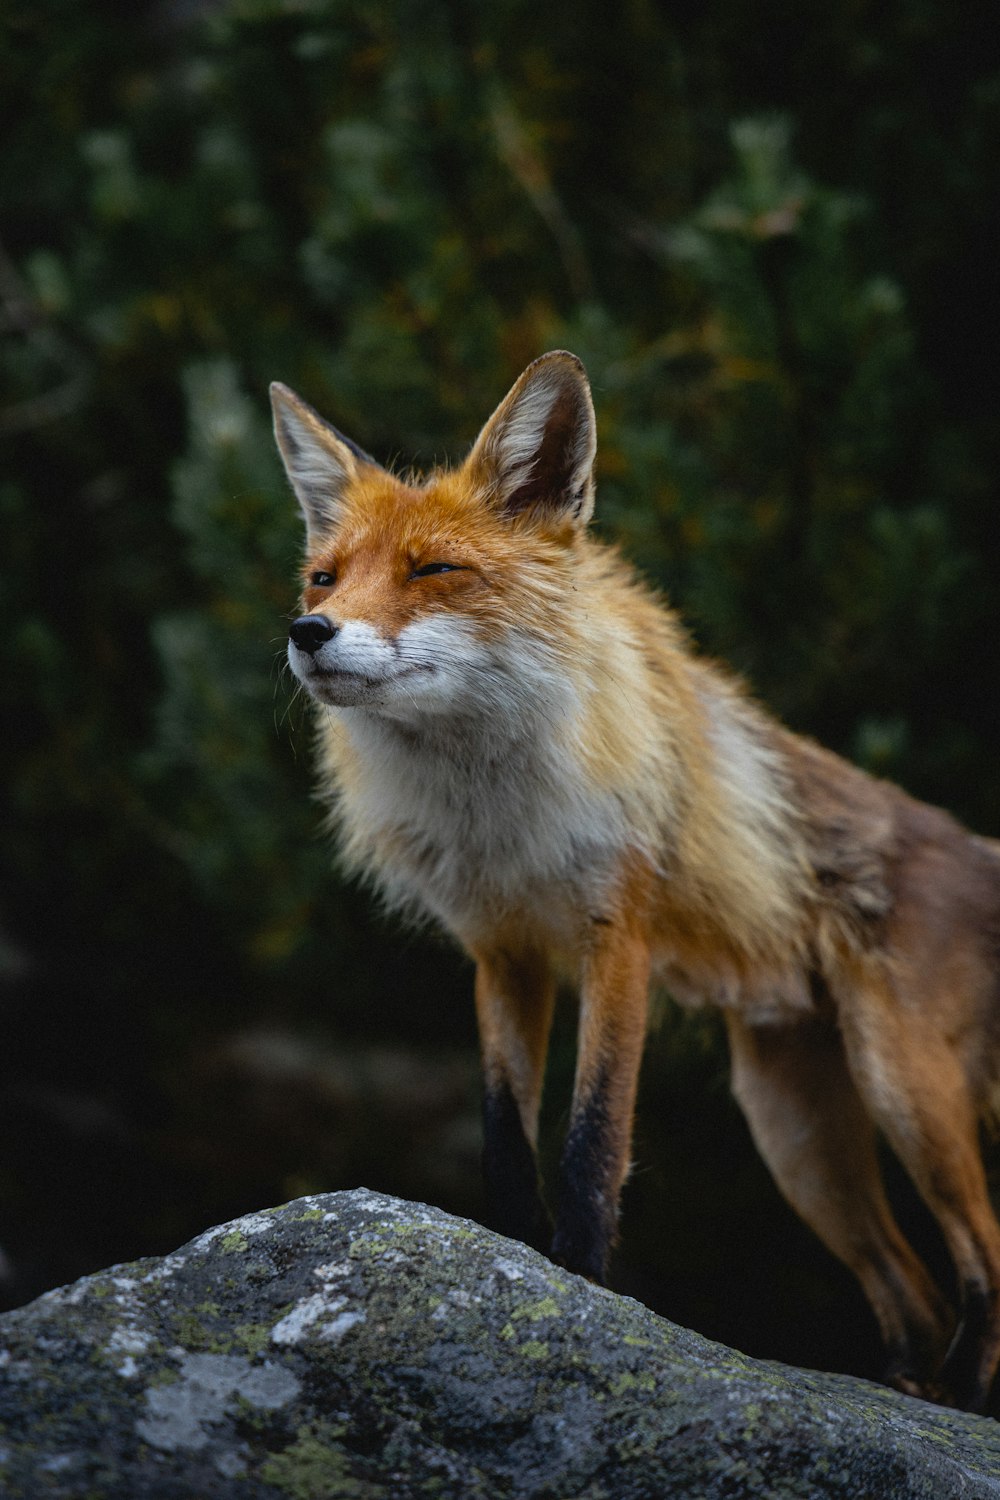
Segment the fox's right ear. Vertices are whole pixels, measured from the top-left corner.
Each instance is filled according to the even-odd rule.
[[[303,511],[310,540],[320,537],[337,521],[344,492],[365,464],[378,467],[375,460],[321,418],[309,405],[283,384],[274,381],[270,387],[275,436],[285,469]]]

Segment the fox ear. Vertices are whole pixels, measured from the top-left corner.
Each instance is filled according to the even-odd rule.
[[[321,536],[337,520],[344,492],[365,464],[378,467],[375,460],[321,418],[309,405],[283,384],[274,381],[270,388],[275,436],[287,474],[301,506],[310,538]]]
[[[571,519],[584,526],[593,512],[593,466],[596,449],[596,426],[589,384],[582,363],[572,353],[554,350],[531,363],[480,432],[466,465],[488,489],[490,502],[511,516],[533,512]]]

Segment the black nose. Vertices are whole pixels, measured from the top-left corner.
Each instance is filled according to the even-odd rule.
[[[337,628],[327,617],[320,615],[306,615],[295,620],[290,627],[289,635],[292,642],[300,649],[312,655],[337,634]]]

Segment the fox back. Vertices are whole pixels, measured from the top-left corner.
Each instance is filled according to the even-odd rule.
[[[290,627],[289,664],[319,707],[322,777],[346,860],[403,911],[441,923],[477,962],[476,1001],[484,1063],[487,1191],[493,1221],[595,1279],[603,1277],[625,1177],[650,978],[660,978],[680,1000],[715,1003],[727,1013],[738,1099],[785,1195],[861,1278],[889,1349],[891,1378],[921,1386],[940,1368],[949,1323],[937,1293],[891,1219],[874,1167],[874,1127],[880,1123],[929,1198],[941,1147],[909,1098],[921,1089],[899,1057],[944,1048],[964,1112],[963,1171],[975,1179],[957,1207],[932,1202],[955,1254],[967,1304],[1000,1288],[1000,1233],[986,1202],[974,1130],[991,1071],[982,1065],[997,1009],[995,939],[1000,927],[1000,858],[986,842],[780,727],[724,671],[694,654],[676,617],[614,550],[590,537],[596,431],[588,382],[576,357],[559,351],[530,365],[484,427],[463,465],[418,479],[392,476],[283,386],[272,387],[277,441],[307,524],[302,612]],[[535,1160],[538,1109],[557,978],[570,978],[581,993],[580,1035],[572,1120],[563,1155],[554,1234],[541,1197]],[[981,1403],[1000,1349],[996,1319],[949,1356],[953,1388]],[[897,976],[924,969],[932,929],[953,976],[948,999],[929,988],[909,1036]],[[838,1159],[826,1135],[854,1116],[863,1122]],[[962,900],[942,900],[934,871],[963,888]],[[861,1183],[862,1210],[843,1206],[848,1178]]]

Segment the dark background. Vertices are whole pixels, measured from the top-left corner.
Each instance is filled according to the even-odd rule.
[[[457,458],[523,365],[548,347],[572,347],[589,366],[600,424],[599,523],[671,594],[705,650],[730,660],[788,723],[994,834],[1000,830],[997,692],[998,412],[996,292],[1000,86],[993,7],[942,0],[660,3],[272,0],[153,5],[10,0],[0,56],[0,582],[4,862],[0,912],[0,1266],[8,1306],[104,1263],[171,1248],[211,1223],[312,1190],[363,1184],[478,1213],[478,1093],[469,967],[442,942],[379,922],[366,895],[339,883],[310,792],[310,725],[280,666],[300,543],[298,518],[271,446],[265,386],[281,378],[384,462]],[[655,1007],[616,1282],[666,1314],[754,1353],[872,1374],[878,1361],[870,1318],[857,1290],[777,1198],[729,1097],[721,1030],[712,1015],[681,1015],[664,996]],[[549,1154],[565,1121],[574,1031],[568,1002],[559,1023],[544,1122]],[[941,1252],[904,1183],[896,1182],[901,1215],[936,1263]]]

